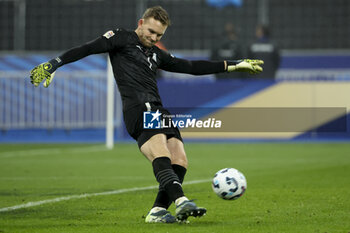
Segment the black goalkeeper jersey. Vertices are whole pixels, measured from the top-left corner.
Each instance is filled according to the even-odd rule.
[[[103,53],[108,52],[110,57],[114,75],[116,81],[122,98],[123,106],[124,111],[134,106],[148,102],[157,102],[161,104],[161,100],[159,94],[157,86],[156,75],[157,69],[162,69],[167,71],[185,73],[196,75],[210,74],[215,73],[224,72],[224,62],[204,61],[191,61],[174,57],[167,52],[160,49],[155,45],[150,48],[143,46],[135,32],[122,29],[115,29],[107,32],[102,36],[81,46],[73,48],[64,53],[55,60],[59,62],[58,67],[63,65],[80,59],[91,54]]]
[[[157,70],[165,61],[169,60],[170,55],[155,46],[148,48],[142,45],[137,35],[134,31],[128,31],[118,29],[112,32],[115,34],[106,40],[110,47],[109,54],[115,78],[122,98],[124,110],[138,104],[148,102],[157,102],[161,103],[161,101],[158,90],[156,78]]]

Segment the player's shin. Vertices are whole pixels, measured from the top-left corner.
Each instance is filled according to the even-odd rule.
[[[157,196],[153,205],[153,207],[162,207],[166,209],[168,209],[172,202],[169,197],[164,188],[160,186],[159,185],[159,190]],[[178,177],[180,181],[181,185],[183,183],[184,179],[187,169],[181,165],[173,164],[172,167],[175,173]]]
[[[170,160],[168,157],[159,157],[152,161],[154,174],[161,187],[165,189],[164,190],[168,196],[169,200],[172,202],[179,198],[184,196],[184,195],[179,177],[175,173]]]

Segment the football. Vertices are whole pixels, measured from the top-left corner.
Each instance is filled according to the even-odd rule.
[[[234,168],[224,168],[217,172],[214,177],[212,183],[212,187],[214,192],[221,198],[225,200],[234,200],[238,198],[243,195],[247,187],[247,182],[245,177],[241,172]]]

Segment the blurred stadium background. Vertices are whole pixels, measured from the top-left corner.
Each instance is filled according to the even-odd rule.
[[[0,0],[0,142],[104,142],[106,125],[107,59],[106,55],[94,55],[75,63],[64,66],[57,72],[54,82],[48,89],[32,87],[29,81],[29,70],[39,63],[46,61],[67,49],[93,39],[111,29],[118,27],[134,29],[139,18],[147,7],[161,4],[169,13],[172,20],[172,25],[162,40],[165,47],[175,55],[191,59],[210,59],[213,48],[224,39],[222,34],[225,23],[233,23],[241,45],[245,52],[255,38],[255,27],[260,24],[267,25],[271,29],[273,42],[280,50],[280,61],[276,76],[262,79],[241,76],[230,79],[217,79],[212,75],[198,77],[160,72],[158,82],[164,105],[170,107],[184,107],[188,108],[209,107],[222,108],[221,115],[228,107],[251,108],[308,108],[313,109],[326,108],[330,109],[330,113],[307,123],[302,131],[298,130],[262,132],[188,133],[183,133],[186,140],[204,140],[225,141],[248,140],[350,140],[348,119],[350,92],[350,2],[346,0],[200,0],[175,0],[171,1],[141,0],[67,0],[55,1],[33,0]],[[120,117],[120,103],[115,96],[115,141],[130,141]],[[340,108],[345,110],[332,112],[332,108]],[[208,112],[208,116],[215,116],[216,112],[212,113]]]

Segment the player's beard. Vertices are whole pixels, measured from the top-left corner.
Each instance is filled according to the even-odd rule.
[[[150,41],[150,40],[145,37],[144,38],[143,36],[141,41],[144,46],[148,47],[152,47],[155,43]]]
[[[152,43],[150,39],[147,38],[143,32],[139,37],[140,40],[143,45],[150,48],[151,47],[156,43]]]

